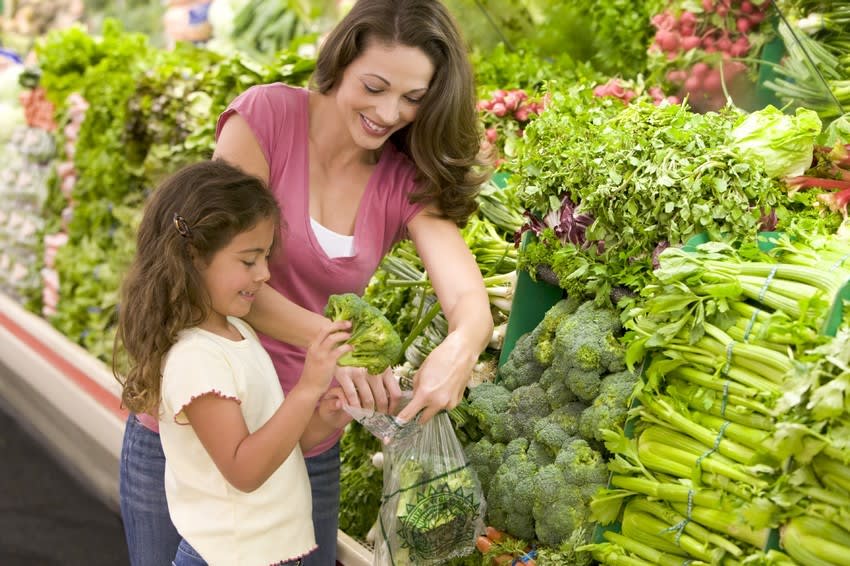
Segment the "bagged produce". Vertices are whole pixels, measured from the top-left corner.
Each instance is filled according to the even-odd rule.
[[[469,466],[447,413],[442,412],[424,425],[415,424],[416,433],[396,436],[385,449],[382,501],[379,518],[379,535],[372,564],[379,566],[431,565],[444,564],[451,558],[467,555],[473,551],[476,539],[484,530],[485,502],[479,481],[473,469]]]

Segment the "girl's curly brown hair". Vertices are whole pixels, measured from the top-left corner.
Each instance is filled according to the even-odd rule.
[[[180,331],[204,322],[211,306],[195,262],[205,265],[238,234],[251,229],[263,220],[270,219],[280,226],[280,210],[272,194],[261,180],[221,161],[208,161],[187,166],[166,180],[152,195],[146,206],[137,236],[136,256],[122,284],[117,331],[112,365],[113,373],[122,385],[122,404],[133,412],[156,414],[160,400],[162,364],[167,351],[176,343]]]

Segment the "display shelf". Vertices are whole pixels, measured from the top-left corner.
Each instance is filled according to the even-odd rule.
[[[118,472],[121,446],[127,412],[120,407],[120,387],[107,366],[53,328],[47,321],[27,311],[7,296],[0,294],[0,401],[12,416],[21,422],[75,476],[109,507],[118,513]],[[339,531],[337,553],[339,562],[345,566],[371,566],[372,553],[351,537]]]

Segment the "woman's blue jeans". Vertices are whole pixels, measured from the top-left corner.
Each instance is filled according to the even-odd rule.
[[[172,524],[168,511],[164,486],[165,459],[158,434],[147,429],[131,414],[127,420],[121,454],[119,485],[120,504],[131,566],[166,566],[173,562],[182,538]],[[318,549],[303,559],[304,566],[335,566],[338,524],[340,472],[339,442],[321,455],[305,459],[312,488],[314,528]]]

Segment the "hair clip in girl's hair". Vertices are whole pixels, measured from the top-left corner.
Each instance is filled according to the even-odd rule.
[[[176,229],[180,235],[186,238],[190,237],[191,233],[187,222],[184,217],[177,213],[174,213],[173,218],[173,222]]]

